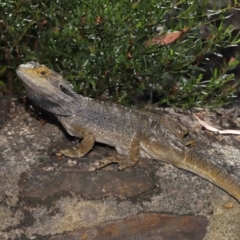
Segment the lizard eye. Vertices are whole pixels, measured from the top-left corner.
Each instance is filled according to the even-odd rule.
[[[43,77],[46,73],[46,71],[41,71],[40,73]]]

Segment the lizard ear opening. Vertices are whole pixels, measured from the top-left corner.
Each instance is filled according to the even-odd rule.
[[[72,97],[76,97],[75,96],[74,92],[73,92],[66,88],[62,85],[59,86],[61,91],[67,95]]]

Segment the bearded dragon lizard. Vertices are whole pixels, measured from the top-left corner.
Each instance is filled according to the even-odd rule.
[[[114,147],[119,155],[101,159],[97,168],[99,169],[113,162],[119,163],[119,170],[134,166],[140,157],[155,159],[168,163],[201,176],[222,189],[234,197],[240,202],[240,183],[226,171],[210,161],[200,156],[200,154],[185,146],[172,132],[165,128],[156,116],[137,110],[112,103],[96,100],[79,95],[74,92],[70,84],[58,73],[37,62],[31,62],[20,65],[17,70],[18,75],[22,81],[27,91],[28,96],[35,104],[57,116],[59,121],[70,135],[82,138],[82,140],[78,146],[70,149],[61,150],[56,154],[59,156],[63,155],[71,157],[80,157],[85,155],[92,149],[95,142],[103,143]]]

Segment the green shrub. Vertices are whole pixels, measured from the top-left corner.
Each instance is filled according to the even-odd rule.
[[[13,93],[20,88],[14,71],[19,64],[32,60],[38,61],[63,74],[65,78],[73,84],[76,91],[87,96],[96,97],[107,95],[110,100],[128,105],[136,95],[146,90],[151,91],[156,91],[162,96],[160,103],[187,107],[192,106],[213,106],[226,103],[233,98],[234,87],[223,93],[222,88],[226,82],[232,80],[232,76],[223,79],[224,72],[229,68],[226,64],[224,71],[215,71],[213,78],[206,82],[202,82],[201,70],[194,62],[198,57],[210,52],[218,51],[218,46],[225,47],[231,44],[235,44],[238,40],[229,38],[231,30],[220,25],[214,32],[214,36],[205,44],[201,41],[198,28],[207,21],[206,11],[207,7],[201,1],[201,5],[196,1],[181,1],[175,4],[171,1],[150,0],[146,1],[133,1],[125,0],[121,1],[93,0],[84,1],[80,0],[43,1],[29,0],[0,2],[0,22],[1,40],[0,69],[8,68],[6,72],[0,79],[1,83],[5,82],[5,92]],[[175,31],[187,30],[183,37],[168,45],[152,45],[146,48],[146,42],[158,34],[158,27],[163,28],[165,34],[168,30]],[[224,14],[229,7],[221,10]]]

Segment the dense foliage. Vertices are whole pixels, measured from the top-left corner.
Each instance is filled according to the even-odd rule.
[[[100,0],[58,0],[54,1],[18,0],[11,0],[0,3],[0,30],[1,34],[0,55],[0,93],[19,93],[20,85],[15,74],[16,67],[20,64],[32,60],[36,60],[63,74],[67,80],[73,84],[76,91],[85,95],[93,97],[102,97],[106,96],[111,100],[125,104],[129,104],[135,98],[142,93],[157,93],[160,103],[182,106],[214,106],[226,103],[232,99],[235,88],[235,82],[231,84],[225,83],[233,79],[233,75],[224,75],[230,66],[226,61],[223,67],[213,70],[209,76],[205,76],[203,68],[198,60],[206,54],[213,53],[230,46],[236,46],[238,39],[238,35],[232,36],[232,28],[211,19],[208,14],[217,15],[217,19],[224,20],[226,10],[234,8],[238,6],[216,6],[220,11],[214,10],[214,5],[210,6],[212,10],[208,11],[210,5],[201,1],[163,1],[155,0],[143,1],[139,0],[134,1],[124,0],[120,1]],[[179,31],[182,35],[170,44],[147,44],[148,40],[165,33]],[[214,29],[207,38],[202,37],[199,30],[204,24],[208,25],[208,29]],[[235,56],[235,63],[239,63]]]

